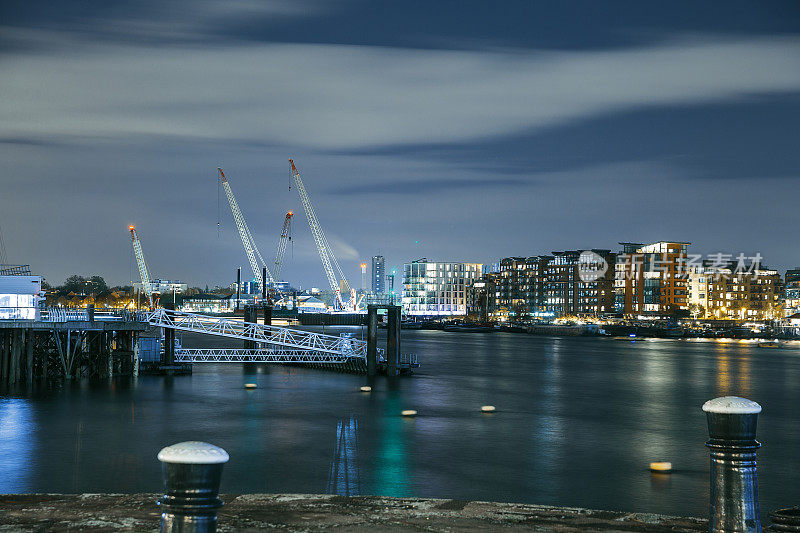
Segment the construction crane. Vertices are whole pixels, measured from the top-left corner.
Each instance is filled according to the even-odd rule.
[[[316,245],[331,289],[335,295],[335,310],[355,310],[357,306],[355,291],[349,288],[349,284],[316,217],[313,207],[300,175],[292,159],[289,159],[292,174]],[[342,300],[341,288],[350,292],[350,299],[347,304]]]
[[[229,183],[222,169],[218,167],[219,178],[225,191],[239,234],[251,267],[259,286],[259,290],[263,289],[264,283],[270,284],[273,280],[273,277],[269,270],[254,241],[253,237],[237,203]],[[266,269],[267,279],[262,279],[262,267]],[[261,264],[259,267],[259,260]]]
[[[149,307],[153,307],[152,293],[152,289],[148,272],[140,241],[137,234],[134,226],[130,224],[129,229],[131,234],[133,250],[137,261],[139,273],[140,274],[143,290],[147,296],[148,304]]]
[[[288,241],[291,241],[291,221],[293,217],[293,212],[289,211],[285,217],[277,249],[275,263],[274,276],[277,282],[280,278],[282,264]]]

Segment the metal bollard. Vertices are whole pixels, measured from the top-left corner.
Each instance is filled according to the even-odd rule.
[[[204,442],[189,441],[162,448],[157,457],[162,463],[162,469],[165,493],[158,503],[162,506],[161,533],[212,533],[216,531],[217,519],[217,511],[223,504],[218,495],[223,466],[229,459],[228,453],[221,448]]]
[[[757,485],[756,450],[762,445],[755,440],[758,415],[761,411],[761,406],[757,403],[744,398],[730,396],[717,398],[707,401],[702,408],[707,417],[709,436],[706,446],[710,449],[710,495],[709,528],[710,532],[761,532],[759,512]]]

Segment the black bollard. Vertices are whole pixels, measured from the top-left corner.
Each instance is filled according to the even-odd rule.
[[[755,440],[758,415],[761,411],[760,405],[748,399],[731,396],[716,398],[705,403],[702,408],[706,413],[709,435],[706,445],[710,450],[710,491],[709,532],[761,532],[759,512],[757,483],[756,450],[762,445]]]
[[[229,456],[225,450],[205,442],[189,441],[176,444],[162,449],[157,456],[162,463],[162,471],[165,493],[158,503],[162,507],[161,526],[161,533],[212,533],[216,531],[218,510],[223,504],[218,495],[223,465],[229,460]]]

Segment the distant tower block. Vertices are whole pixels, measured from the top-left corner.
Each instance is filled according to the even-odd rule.
[[[385,261],[384,257],[380,255],[372,256],[372,267],[371,290],[375,293],[382,293],[386,291],[385,280]]]
[[[367,264],[365,263],[361,263],[360,268],[361,266],[361,287],[362,291],[365,291],[367,287],[366,284],[366,276]]]
[[[339,289],[341,294],[346,294],[350,292],[350,288],[348,280],[344,279],[340,279],[342,280],[339,280]]]

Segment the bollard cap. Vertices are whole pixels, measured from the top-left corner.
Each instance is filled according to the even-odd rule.
[[[733,396],[725,396],[716,398],[708,401],[703,404],[702,408],[703,412],[721,414],[736,414],[740,415],[747,414],[756,414],[760,413],[762,409],[759,404],[749,399]]]
[[[702,408],[706,415],[710,440],[706,445],[729,447],[757,447],[761,445],[755,441],[758,415],[761,411],[761,407],[758,403],[745,398],[729,396],[712,399],[706,402]]]
[[[223,449],[208,443],[197,441],[186,441],[163,448],[158,454],[157,459],[164,463],[199,464],[217,464],[229,462],[229,454]]]

